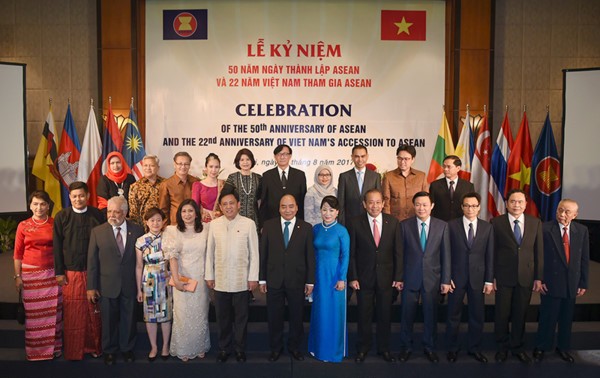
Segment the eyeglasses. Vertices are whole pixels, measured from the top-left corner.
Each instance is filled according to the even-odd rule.
[[[288,157],[292,154],[288,152],[281,152],[277,154],[277,156],[284,157]]]
[[[413,159],[412,157],[408,158],[410,157],[397,157],[397,160],[405,162],[407,162]]]
[[[466,209],[475,209],[480,207],[479,203],[478,205],[471,205],[463,204],[462,207]]]
[[[181,167],[188,167],[192,164],[188,163],[175,163],[176,166]]]

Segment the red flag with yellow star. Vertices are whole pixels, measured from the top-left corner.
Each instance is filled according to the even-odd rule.
[[[530,193],[531,176],[531,165],[533,152],[526,112],[524,111],[517,137],[511,150],[507,165],[506,194],[512,189],[521,189],[528,194]],[[529,200],[527,204],[526,213],[534,216],[538,216],[538,211],[534,201]]]
[[[419,41],[426,41],[426,11],[422,10],[415,11],[401,10],[381,10],[381,40]]]

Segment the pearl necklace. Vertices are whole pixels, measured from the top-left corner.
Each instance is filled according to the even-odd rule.
[[[245,194],[247,196],[249,196],[252,191],[253,185],[252,175],[251,174],[248,176],[250,179],[250,187],[248,191],[247,192],[244,186],[243,180],[244,174],[243,176],[240,172],[240,177],[239,177],[242,190]]]
[[[328,225],[327,225],[323,222],[322,221],[322,225],[326,232],[327,230],[328,232],[328,229],[336,225],[337,224],[337,220],[335,220],[335,221]]]
[[[43,222],[39,223],[36,222],[33,216],[31,219],[32,221],[35,225],[40,226],[41,226],[47,223],[49,218],[48,214]]]

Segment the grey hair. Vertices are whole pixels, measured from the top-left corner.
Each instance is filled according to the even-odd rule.
[[[155,163],[158,167],[159,165],[159,158],[155,155],[145,155],[142,160],[154,160]]]
[[[111,197],[108,201],[108,205],[113,204],[121,208],[121,210],[125,213],[129,212],[128,211],[128,204],[126,199],[122,196],[114,196],[116,197]]]

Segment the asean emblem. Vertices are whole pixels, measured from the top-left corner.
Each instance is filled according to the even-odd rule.
[[[560,189],[560,162],[554,157],[548,156],[541,160],[535,168],[535,178],[537,186],[541,193],[548,196]]]
[[[173,29],[175,33],[181,37],[188,37],[192,35],[196,32],[197,28],[197,21],[195,17],[191,13],[187,12],[182,12],[175,17],[173,21]]]

